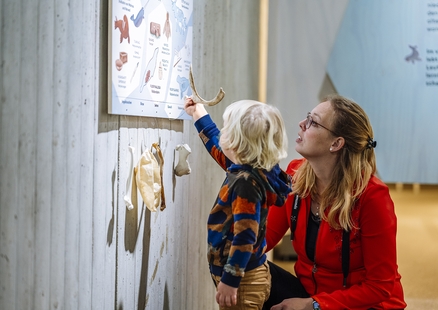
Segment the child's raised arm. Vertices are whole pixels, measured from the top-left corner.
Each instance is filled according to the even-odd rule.
[[[194,103],[191,97],[185,97],[185,103],[184,108],[187,114],[193,117],[194,123],[195,121],[195,126],[200,134],[201,139],[205,146],[207,150],[217,163],[225,170],[232,164],[231,160],[226,157],[223,153],[219,145],[219,130],[208,114],[203,104]],[[203,117],[207,115],[207,117],[203,118]],[[198,119],[204,118],[202,120]]]
[[[193,117],[193,120],[196,121],[200,118],[208,113],[205,108],[203,104],[198,104],[194,102],[193,103],[192,97],[187,97],[186,95],[185,99],[185,103],[184,108],[187,114]]]

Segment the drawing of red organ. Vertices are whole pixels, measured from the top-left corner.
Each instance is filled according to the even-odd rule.
[[[145,77],[145,83],[148,83],[149,79],[150,81],[151,74],[150,70],[148,70]]]
[[[161,33],[160,24],[153,22],[151,22],[150,25],[150,33],[156,36],[157,38],[161,36]]]

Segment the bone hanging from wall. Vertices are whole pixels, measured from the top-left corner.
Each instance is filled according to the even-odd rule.
[[[152,146],[156,149],[158,156],[160,160],[160,167],[159,165],[160,171],[160,181],[161,189],[160,187],[161,199],[161,203],[160,210],[163,211],[166,207],[164,190],[163,175],[164,159],[159,143],[153,143]]]
[[[187,156],[191,154],[191,150],[189,146],[186,144],[180,144],[176,146],[175,150],[179,152],[178,159],[178,164],[175,166],[174,171],[175,175],[180,176],[186,175],[191,173],[191,169],[188,161],[187,160]]]
[[[161,184],[160,167],[156,159],[151,150],[148,147],[142,154],[138,163],[135,169],[137,187],[147,208],[152,212],[156,212],[158,207],[160,203],[160,197],[162,188]]]

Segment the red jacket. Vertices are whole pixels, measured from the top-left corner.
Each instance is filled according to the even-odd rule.
[[[342,239],[342,230],[336,230],[330,227],[326,221],[321,221],[315,248],[315,262],[308,259],[305,248],[307,224],[310,210],[310,196],[302,199],[298,216],[293,245],[298,257],[295,267],[295,273],[306,290],[320,305],[322,310],[351,309],[404,309],[406,305],[403,295],[403,291],[398,270],[396,254],[396,237],[397,221],[392,200],[387,186],[377,178],[373,176],[370,180],[366,189],[359,199],[352,213],[353,220],[358,229],[353,229],[350,234],[350,265],[346,288],[343,287],[343,278],[341,257]],[[283,208],[270,208],[267,225],[267,250],[272,249],[282,238],[290,226],[291,209],[294,198],[291,194]],[[289,164],[286,172],[292,175],[305,159],[294,160]]]

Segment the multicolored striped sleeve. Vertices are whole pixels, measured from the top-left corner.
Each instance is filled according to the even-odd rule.
[[[211,118],[209,114],[207,114],[199,119],[195,122],[195,126],[199,133],[200,137],[204,144],[207,150],[216,162],[225,170],[229,167],[232,163],[223,153],[219,145],[219,141],[220,131],[215,124]]]

